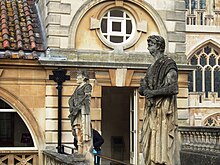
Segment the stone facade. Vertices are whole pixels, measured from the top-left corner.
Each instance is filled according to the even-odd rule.
[[[17,60],[5,59],[0,61],[0,87],[1,97],[9,103],[17,110],[29,129],[34,140],[36,149],[38,151],[40,164],[42,164],[42,159],[41,150],[47,147],[51,147],[55,150],[57,143],[57,125],[58,121],[57,110],[57,94],[56,83],[48,79],[52,74],[52,70],[62,67],[67,69],[67,74],[71,76],[71,79],[63,84],[62,95],[62,144],[72,144],[73,138],[71,130],[70,122],[68,118],[69,113],[68,100],[76,87],[76,70],[80,68],[87,68],[90,73],[91,82],[93,89],[91,104],[91,117],[93,127],[101,132],[103,131],[103,110],[102,104],[104,87],[113,87],[131,89],[137,89],[139,85],[139,81],[143,76],[152,59],[147,49],[146,40],[149,35],[154,34],[162,35],[166,41],[166,53],[174,59],[177,63],[179,71],[179,92],[177,101],[178,109],[178,117],[179,125],[202,125],[209,115],[212,115],[219,111],[219,99],[210,94],[208,98],[198,97],[202,94],[188,92],[188,73],[196,68],[187,65],[187,59],[204,43],[208,41],[214,41],[211,43],[219,43],[218,27],[205,27],[205,30],[199,26],[195,27],[191,25],[186,26],[185,5],[184,0],[160,0],[160,3],[154,0],[129,0],[125,1],[121,0],[79,0],[75,1],[63,0],[50,0],[42,1],[38,0],[37,3],[43,29],[43,33],[46,41],[45,46],[50,48],[50,52],[40,56],[38,60],[29,61],[25,60]],[[100,38],[99,24],[104,12],[111,8],[119,8],[128,11],[132,14],[136,21],[137,32],[134,40],[125,47],[116,46],[112,47],[104,43]],[[140,128],[142,123],[144,106],[144,98],[139,96],[138,103],[138,121],[137,127]],[[124,139],[129,145],[129,137]],[[110,140],[105,144],[110,148]],[[112,125],[117,128],[117,123]],[[109,150],[105,153],[111,154]],[[138,145],[138,152],[141,150]]]

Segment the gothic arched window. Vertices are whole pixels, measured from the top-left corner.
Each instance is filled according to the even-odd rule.
[[[204,46],[195,52],[189,59],[189,64],[198,66],[196,70],[189,74],[189,92],[204,92],[206,97],[208,97],[208,92],[216,92],[218,93],[218,97],[220,97],[220,87],[219,89],[220,83],[220,61],[219,52],[216,48],[211,46],[211,44],[207,44],[209,45]]]

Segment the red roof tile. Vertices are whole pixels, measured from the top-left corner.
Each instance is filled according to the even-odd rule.
[[[19,55],[18,51],[21,50],[25,51],[32,52],[32,54],[36,54],[37,51],[44,51],[45,49],[43,43],[42,33],[40,27],[40,23],[39,19],[34,0],[0,0],[0,51],[8,50],[11,51],[17,51],[18,56],[15,57],[22,57],[22,55]],[[5,56],[13,58],[12,54],[5,53],[6,55]],[[31,51],[35,51],[34,53]],[[2,57],[1,55],[0,58]]]

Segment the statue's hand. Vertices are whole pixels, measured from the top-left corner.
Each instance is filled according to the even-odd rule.
[[[145,89],[143,93],[145,97],[146,96],[147,98],[151,98],[155,96],[154,95],[153,90],[147,89]]]

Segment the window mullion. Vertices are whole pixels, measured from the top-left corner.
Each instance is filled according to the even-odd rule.
[[[107,23],[107,40],[110,41],[110,31],[112,30],[110,18],[110,12],[109,11],[107,17],[108,15]]]

